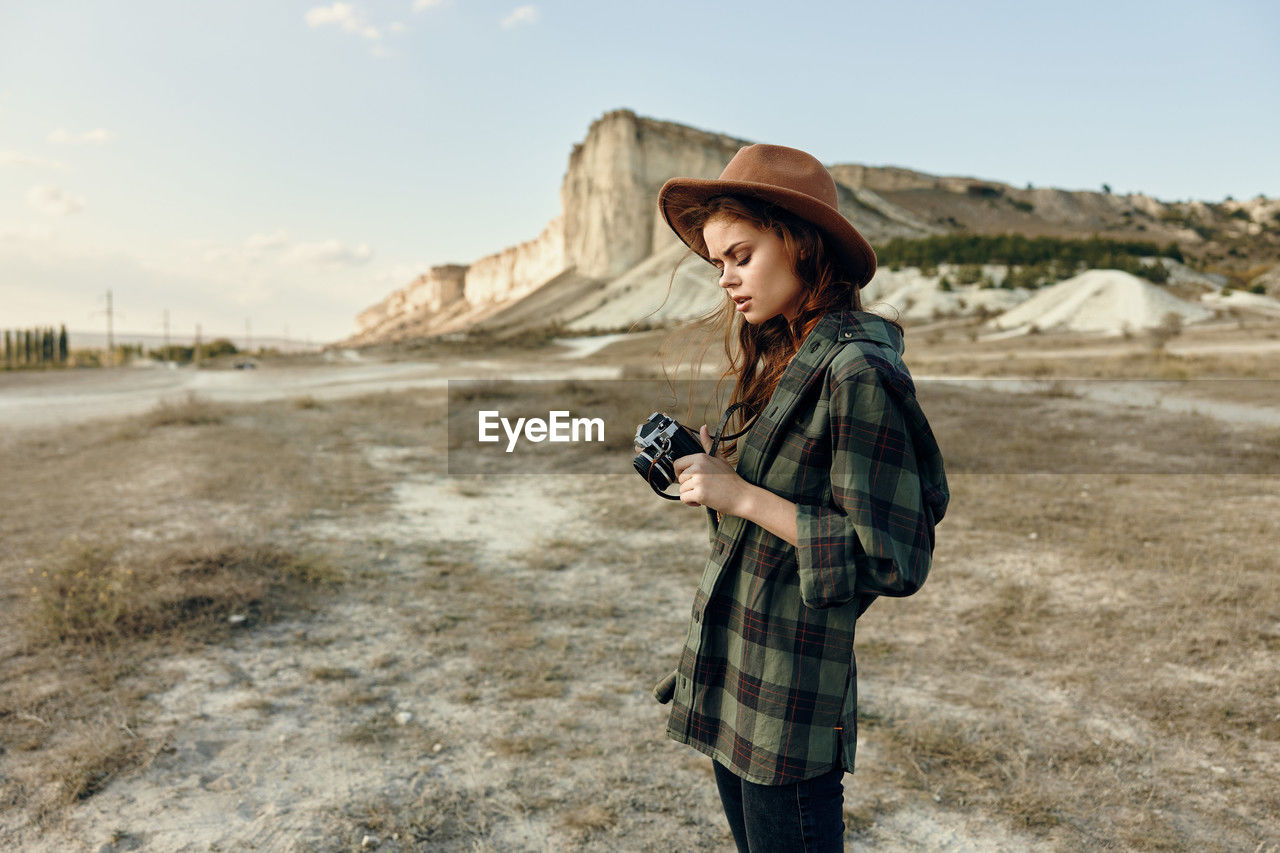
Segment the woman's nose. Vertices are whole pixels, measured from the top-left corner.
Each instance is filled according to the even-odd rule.
[[[719,280],[720,286],[727,286],[738,283],[740,280],[736,270],[727,267],[722,270]]]

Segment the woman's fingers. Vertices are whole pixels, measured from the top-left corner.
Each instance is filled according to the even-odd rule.
[[[673,464],[673,469],[678,477],[683,474],[686,470],[706,454],[690,454],[675,460]]]
[[[711,453],[712,443],[708,428],[704,423],[700,429],[700,439],[705,452],[709,454]]]

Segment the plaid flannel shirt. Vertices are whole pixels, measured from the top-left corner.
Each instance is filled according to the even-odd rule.
[[[655,699],[672,703],[667,735],[712,757],[742,777],[760,784],[781,785],[813,777],[840,765],[852,773],[856,743],[856,666],[853,647],[856,619],[878,595],[909,596],[926,580],[932,558],[935,525],[944,516],[949,496],[941,454],[916,397],[913,382],[901,358],[904,347],[900,332],[874,313],[848,310],[825,315],[802,344],[761,415],[740,443],[737,471],[745,480],[797,503],[798,547],[753,523],[728,514],[710,527],[711,552],[693,602],[691,623],[677,669],[654,688]]]

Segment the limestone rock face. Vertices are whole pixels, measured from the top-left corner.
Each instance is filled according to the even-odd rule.
[[[562,213],[550,221],[537,238],[481,258],[466,267],[437,267],[358,315],[355,342],[364,343],[380,338],[379,331],[411,325],[424,332],[452,330],[465,323],[485,318],[503,306],[514,304],[551,280],[569,272],[579,279],[615,279],[658,251],[680,244],[657,212],[656,197],[661,186],[671,175],[716,178],[733,154],[749,141],[643,117],[625,109],[607,113],[592,123],[583,142],[573,147],[561,189]],[[439,314],[439,322],[432,324],[431,314]]]
[[[581,274],[606,279],[621,275],[656,251],[678,242],[657,211],[656,198],[663,183],[674,175],[715,178],[740,147],[751,143],[747,141],[634,115],[629,109],[610,112],[592,124],[584,142],[574,146],[560,194],[565,218],[566,255]]]
[[[352,345],[479,329],[498,331],[554,322],[574,329],[610,329],[645,320],[675,321],[701,315],[723,298],[710,265],[693,257],[661,218],[656,202],[660,188],[672,175],[716,179],[739,149],[752,141],[641,116],[624,108],[609,112],[592,122],[582,142],[572,148],[561,184],[561,209],[537,237],[462,265],[437,266],[358,315]],[[1187,245],[1204,244],[1207,234],[1280,242],[1280,200],[1264,198],[1219,204],[1163,202],[1145,195],[1011,186],[997,181],[958,176],[936,176],[899,167],[846,163],[827,165],[836,182],[840,212],[873,244],[945,233],[1022,233],[1035,236],[1082,237],[1098,234]],[[1272,277],[1263,286],[1277,287]]]
[[[513,300],[529,293],[564,270],[566,266],[563,217],[558,216],[549,222],[538,237],[479,259],[470,266],[466,274],[463,297],[473,307]]]
[[[357,315],[357,335],[366,335],[409,316],[438,312],[447,305],[463,298],[464,280],[468,267],[464,265],[448,264],[433,267],[401,289],[395,291],[380,302]]]

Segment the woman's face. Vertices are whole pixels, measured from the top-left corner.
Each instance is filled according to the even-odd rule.
[[[719,283],[736,304],[736,309],[749,324],[761,324],[781,314],[790,322],[794,319],[803,299],[803,284],[796,275],[781,238],[771,230],[761,230],[753,224],[728,215],[715,215],[704,226],[702,232],[712,262],[720,271]]]

